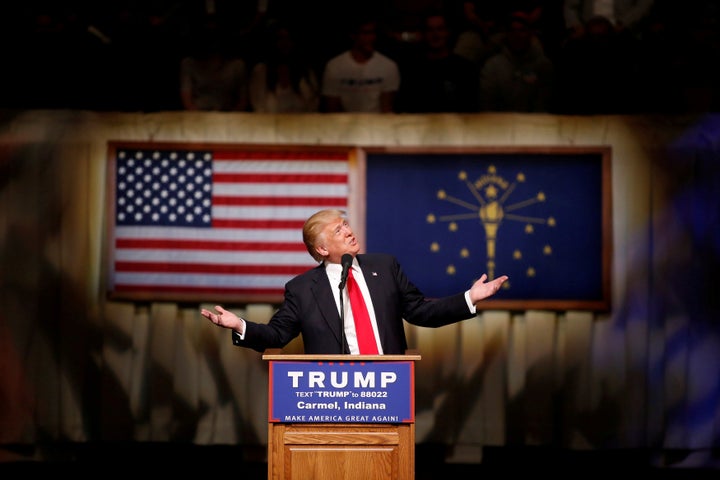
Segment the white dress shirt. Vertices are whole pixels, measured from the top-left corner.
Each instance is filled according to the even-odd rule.
[[[380,342],[375,312],[366,282],[355,257],[352,265],[353,275],[359,287],[368,310],[379,354],[384,354]],[[351,354],[359,354],[359,349],[352,311],[347,290],[347,286],[342,290],[343,298],[344,320],[344,328],[345,334]],[[339,287],[342,270],[342,266],[338,264],[327,263],[325,269],[333,291],[333,295],[338,312],[340,312],[340,292]]]

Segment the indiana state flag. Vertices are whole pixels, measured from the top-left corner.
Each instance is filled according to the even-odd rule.
[[[605,290],[603,263],[604,256],[603,205],[603,156],[599,154],[475,153],[462,154],[452,153],[391,154],[384,153],[367,153],[366,176],[367,207],[366,214],[367,252],[390,252],[397,257],[411,281],[429,297],[439,297],[462,292],[485,272],[491,279],[506,274],[511,278],[492,300],[540,300],[594,302],[602,300]]]

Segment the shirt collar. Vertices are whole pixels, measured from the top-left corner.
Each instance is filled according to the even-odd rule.
[[[341,264],[324,262],[325,270],[328,274],[331,274],[339,277],[342,272],[342,268]],[[357,261],[357,257],[354,256],[352,266],[355,271],[358,271],[359,265]]]

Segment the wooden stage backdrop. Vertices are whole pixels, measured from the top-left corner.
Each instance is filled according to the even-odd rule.
[[[720,337],[718,297],[718,123],[716,118],[621,116],[576,117],[510,114],[446,115],[283,115],[172,112],[150,113],[36,112],[4,113],[0,145],[0,445],[42,446],[62,442],[135,441],[262,446],[267,442],[267,366],[259,353],[232,347],[229,333],[208,323],[198,312],[212,303],[141,300],[109,300],[106,296],[106,170],[108,142],[200,142],[284,145],[348,145],[362,147],[509,147],[605,146],[612,147],[611,311],[526,309],[482,310],[475,319],[440,329],[406,328],[411,344],[423,357],[416,367],[416,441],[448,445],[448,461],[480,462],[484,446],[540,445],[574,449],[639,448],[704,451],[720,446]],[[277,307],[269,302],[230,305],[249,320],[265,322]],[[585,273],[578,270],[561,281],[573,283]],[[288,352],[302,351],[300,341],[290,344]]]

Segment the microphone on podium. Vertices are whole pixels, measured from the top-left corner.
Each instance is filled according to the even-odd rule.
[[[347,253],[342,255],[341,260],[342,269],[341,280],[338,287],[340,292],[339,296],[340,306],[340,313],[342,333],[343,342],[342,343],[342,354],[349,354],[347,347],[347,342],[345,338],[345,319],[343,301],[343,294],[342,292],[345,287],[349,270],[351,267],[353,259],[352,255]]]
[[[341,261],[342,269],[341,278],[339,288],[341,291],[345,286],[349,270],[352,264],[353,258],[351,254],[342,254]]]

